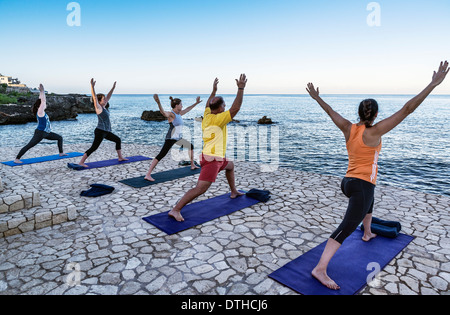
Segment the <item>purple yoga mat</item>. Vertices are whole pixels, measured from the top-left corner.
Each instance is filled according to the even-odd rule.
[[[118,159],[113,159],[109,160],[86,163],[89,167],[84,169],[80,169],[79,171],[90,169],[106,167],[117,165],[127,164],[130,163],[142,161],[151,160],[151,158],[142,156],[135,156],[131,157],[127,157],[128,161],[123,161],[119,162]]]
[[[231,200],[230,193],[188,205],[183,208],[182,213],[181,213],[185,220],[184,222],[178,222],[174,219],[168,216],[169,211],[151,216],[143,218],[144,221],[153,225],[162,231],[169,235],[175,234],[190,228],[213,220],[220,217],[231,214],[235,212],[259,203],[260,201],[244,195]]]
[[[380,271],[388,265],[415,237],[401,234],[395,239],[379,236],[369,242],[362,241],[363,232],[357,229],[342,245],[330,262],[327,272],[330,277],[339,285],[341,289],[336,291],[327,288],[312,276],[311,272],[319,261],[327,242],[325,242],[269,275],[269,277],[287,286],[301,294],[306,295],[354,295],[361,291],[367,284],[368,279],[373,280],[376,270]]]

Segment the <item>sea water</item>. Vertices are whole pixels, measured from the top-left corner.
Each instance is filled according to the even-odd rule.
[[[344,177],[348,162],[344,136],[318,104],[307,95],[245,95],[241,110],[235,118],[238,122],[234,122],[229,125],[229,146],[232,151],[227,153],[251,161],[259,161],[262,155],[252,153],[253,149],[259,150],[259,144],[249,143],[261,140],[261,136],[267,134],[266,146],[269,152],[276,152],[276,162],[272,156],[271,164],[277,167],[286,167],[309,172]],[[383,148],[380,156],[378,183],[435,194],[450,196],[450,96],[431,95],[418,109],[396,128],[383,137]],[[129,143],[162,146],[168,129],[167,122],[149,122],[141,120],[143,110],[159,110],[151,95],[114,95],[110,102],[111,119],[113,132],[119,136],[124,144]],[[358,105],[364,98],[374,98],[379,102],[380,110],[377,121],[384,119],[398,111],[414,95],[323,95],[322,97],[330,106],[344,117],[354,123],[358,122]],[[52,122],[53,131],[62,135],[66,144],[92,143],[97,122],[97,114],[80,114],[75,121]],[[0,148],[13,146],[22,147],[30,140],[36,127],[36,122],[23,125],[0,126]],[[184,136],[193,142],[197,150],[201,150],[201,124],[194,119],[203,115],[206,101],[209,95],[200,95],[203,101],[184,117],[185,125]],[[185,108],[195,103],[197,95],[171,95],[181,99]],[[269,126],[260,126],[256,123],[263,115],[271,118],[274,124]],[[170,111],[169,95],[159,95],[165,110]],[[244,154],[233,152],[238,150],[243,136],[248,135]],[[232,106],[235,95],[224,95],[227,110]],[[252,132],[256,132],[258,137],[251,137]]]

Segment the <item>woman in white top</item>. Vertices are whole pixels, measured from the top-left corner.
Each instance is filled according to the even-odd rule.
[[[165,157],[172,147],[176,144],[185,148],[186,146],[189,150],[189,154],[191,162],[191,169],[193,170],[198,168],[194,162],[193,154],[194,148],[192,144],[186,140],[182,138],[183,119],[182,116],[189,112],[197,105],[203,101],[197,96],[196,103],[183,110],[182,101],[179,99],[170,97],[171,103],[172,111],[164,111],[160,101],[159,96],[155,93],[154,98],[163,116],[167,118],[170,126],[166,138],[165,143],[161,151],[153,161],[144,179],[150,181],[155,181],[151,175],[152,172],[158,163]]]

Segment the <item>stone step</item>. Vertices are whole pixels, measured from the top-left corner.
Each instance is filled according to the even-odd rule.
[[[4,238],[10,236],[36,230],[74,220],[77,218],[77,208],[68,200],[56,191],[52,189],[47,185],[39,182],[33,177],[27,174],[26,179],[21,172],[15,174],[16,170],[6,169],[2,175],[3,190],[0,194],[0,238]],[[39,186],[39,191],[34,188]]]
[[[32,192],[22,192],[18,194],[13,193],[9,194],[5,193],[0,194],[0,215],[4,213],[19,211],[25,209],[29,209],[33,207],[39,206],[41,205],[40,200],[40,196],[39,192],[36,191]]]
[[[0,238],[4,238],[10,236],[36,230],[74,220],[77,218],[77,210],[75,206],[66,200],[58,200],[58,205],[53,208],[43,205],[19,211],[5,213],[0,215]]]

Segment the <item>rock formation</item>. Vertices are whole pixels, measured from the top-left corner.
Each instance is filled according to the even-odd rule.
[[[84,95],[71,94],[67,95],[46,95],[47,107],[46,112],[49,116],[51,121],[70,120],[76,119],[79,113],[95,113],[95,110],[91,101],[91,97]],[[22,96],[17,98],[18,100],[18,104],[12,104],[0,105],[0,111],[10,116],[6,116],[0,115],[0,125],[23,124],[36,121],[36,117],[34,117],[31,111],[32,104],[39,98],[36,96]]]
[[[147,121],[165,121],[167,118],[162,115],[160,111],[144,111],[142,114],[141,119]]]

